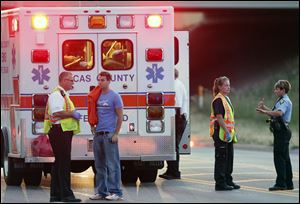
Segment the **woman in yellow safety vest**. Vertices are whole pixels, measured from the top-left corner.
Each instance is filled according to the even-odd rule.
[[[216,191],[230,190],[234,189],[238,189],[241,187],[234,183],[231,175],[233,171],[233,143],[237,143],[234,120],[234,109],[232,104],[228,96],[230,89],[230,82],[226,75],[215,79],[213,87],[213,96],[214,98],[211,104],[210,127],[210,136],[214,139],[215,153],[215,166],[214,170],[215,188]]]

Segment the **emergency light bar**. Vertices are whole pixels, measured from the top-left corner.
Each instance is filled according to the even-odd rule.
[[[106,20],[104,15],[95,15],[93,16],[89,16],[88,23],[89,28],[96,29],[101,29],[106,28]]]
[[[118,16],[117,17],[117,28],[125,29],[128,28],[126,29],[131,29],[135,27],[134,22],[134,16],[128,15],[120,15]]]
[[[32,16],[32,28],[36,29],[37,30],[46,30],[44,29],[48,28],[48,16],[42,14],[39,14]]]
[[[69,15],[67,16],[61,16],[60,19],[60,28],[65,29],[77,29],[78,27],[78,17],[75,15]]]
[[[163,17],[160,15],[149,15],[147,16],[146,17],[146,28],[161,28],[163,25]]]

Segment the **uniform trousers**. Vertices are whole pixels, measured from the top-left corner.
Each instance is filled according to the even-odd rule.
[[[71,189],[70,173],[71,163],[71,148],[73,133],[73,131],[69,131],[63,132],[63,131],[60,125],[53,125],[48,134],[49,138],[54,154],[55,160],[52,166],[51,176],[50,197],[60,199],[71,199],[75,198],[72,190]]]
[[[276,186],[285,187],[291,187],[293,186],[292,177],[293,179],[292,168],[289,153],[289,142],[291,138],[291,131],[288,127],[287,129],[282,129],[278,131],[274,131],[273,133],[274,137],[274,148],[273,150],[274,162],[277,175],[276,182]]]
[[[219,131],[215,131],[213,137],[215,149],[215,157],[214,174],[215,184],[218,186],[222,187],[229,184],[232,184],[233,182],[232,174],[233,170],[233,159],[234,153],[233,142],[228,143],[221,140],[220,141],[219,135]]]
[[[176,111],[175,119],[176,131],[176,139],[175,144],[176,156],[176,160],[174,161],[167,161],[167,172],[165,172],[169,175],[172,175],[176,177],[180,177],[179,164],[179,145],[185,128],[187,120],[186,120],[185,116],[180,114],[180,111]]]

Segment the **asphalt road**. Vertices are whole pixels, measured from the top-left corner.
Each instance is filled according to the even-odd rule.
[[[162,202],[203,203],[257,203],[299,203],[299,150],[292,151],[291,156],[293,169],[295,190],[290,191],[280,191],[272,192],[268,191],[268,187],[273,186],[276,175],[273,163],[273,156],[272,151],[268,148],[265,150],[245,150],[246,148],[240,147],[235,149],[235,156],[233,177],[235,182],[241,186],[241,189],[228,192],[216,192],[214,189],[213,171],[214,167],[214,148],[210,147],[198,147],[193,147],[191,155],[185,155],[181,156],[180,168],[182,173],[182,180],[165,180],[158,177],[155,183],[140,183],[139,181],[134,185],[130,185],[122,186],[124,196],[124,200],[119,202],[148,202],[157,203]],[[50,176],[43,178],[42,183],[40,187],[27,187],[24,183],[19,187],[6,186],[3,178],[3,174],[1,170],[1,203],[19,203],[17,202],[38,203],[49,202],[50,184]],[[93,172],[91,168],[82,173],[72,174],[72,188],[76,196],[80,198],[85,202],[97,202],[89,200],[89,196],[93,194]],[[166,168],[159,170],[160,174],[164,172]],[[112,202],[110,201],[100,201],[103,202]]]

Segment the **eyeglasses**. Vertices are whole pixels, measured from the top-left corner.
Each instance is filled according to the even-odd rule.
[[[105,79],[101,79],[98,81],[102,81],[103,82],[107,80]]]

